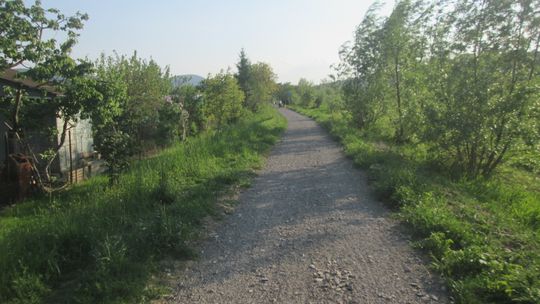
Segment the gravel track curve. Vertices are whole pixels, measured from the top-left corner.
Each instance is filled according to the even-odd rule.
[[[264,168],[253,181],[252,186],[240,195],[238,208],[220,223],[209,239],[201,245],[199,259],[186,264],[179,274],[174,295],[169,299],[171,303],[449,303],[448,297],[439,277],[430,273],[422,256],[411,248],[407,236],[402,232],[398,222],[390,217],[390,211],[370,193],[365,174],[356,168],[329,135],[312,120],[287,109],[279,109],[288,121],[288,128],[282,139],[273,149]]]

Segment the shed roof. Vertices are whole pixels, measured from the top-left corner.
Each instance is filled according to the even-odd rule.
[[[44,91],[48,94],[52,94],[55,97],[61,94],[55,90],[52,86],[40,84],[31,79],[27,78],[19,78],[17,74],[21,74],[17,70],[13,69],[5,69],[0,75],[0,80],[7,83],[12,86],[19,86],[21,85],[30,89],[38,91],[40,90]],[[2,93],[0,91],[0,96]]]

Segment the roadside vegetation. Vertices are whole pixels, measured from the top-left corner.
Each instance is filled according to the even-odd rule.
[[[296,85],[282,84],[277,92],[296,110],[314,118],[342,142],[348,155],[360,166],[367,170],[376,193],[389,205],[417,238],[416,244],[433,257],[432,267],[446,278],[454,299],[459,303],[540,303],[540,156],[538,46],[540,42],[540,15],[535,11],[540,5],[537,1],[461,1],[398,1],[390,15],[385,17],[378,15],[379,4],[374,4],[358,27],[353,40],[340,50],[342,60],[336,67],[337,74],[331,80],[317,86],[303,80]]]
[[[177,259],[192,258],[193,254],[188,244],[197,238],[202,219],[216,214],[216,200],[234,185],[248,184],[253,169],[261,165],[262,156],[279,137],[287,122],[271,107],[262,107],[259,112],[244,117],[219,131],[210,131],[182,143],[178,143],[151,158],[134,162],[129,170],[119,176],[117,185],[110,187],[106,177],[97,177],[74,187],[68,191],[49,197],[36,198],[3,210],[0,215],[0,302],[5,303],[110,303],[114,302],[133,303],[155,295],[156,291],[144,289],[160,258],[169,257]]]
[[[40,0],[28,6],[22,0],[0,1],[0,72],[14,69],[18,80],[31,79],[39,84],[32,93],[24,86],[5,87],[0,99],[0,111],[8,128],[10,151],[19,151],[32,159],[32,175],[38,187],[31,199],[0,209],[0,303],[124,303],[145,302],[160,293],[159,288],[148,287],[149,280],[157,270],[157,263],[164,258],[181,259],[194,257],[190,246],[199,236],[203,218],[217,215],[216,203],[219,197],[236,187],[248,185],[253,169],[261,165],[263,156],[285,128],[287,122],[270,104],[274,96],[276,76],[269,65],[264,63],[251,64],[245,52],[241,51],[238,74],[226,70],[209,76],[196,86],[185,83],[176,86],[169,69],[137,55],[103,54],[95,61],[73,59],[71,51],[88,16],[80,13],[68,17],[57,10],[42,8]],[[92,127],[93,147],[106,164],[106,173],[76,185],[67,185],[48,169],[65,142],[70,126],[82,119],[90,119]],[[41,141],[53,143],[49,151],[35,155],[25,139],[28,133],[39,134]],[[63,128],[46,129],[39,123],[45,114],[61,119]]]

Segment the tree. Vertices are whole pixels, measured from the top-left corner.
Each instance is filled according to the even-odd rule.
[[[451,43],[438,43],[439,54],[444,53],[437,61],[439,79],[430,83],[436,99],[441,101],[431,105],[428,110],[428,117],[433,128],[428,134],[428,138],[437,144],[439,148],[452,156],[454,167],[472,178],[479,175],[489,176],[502,161],[507,153],[523,143],[536,143],[540,139],[537,126],[539,118],[538,62],[538,48],[540,41],[540,20],[537,14],[533,13],[540,5],[539,1],[480,1],[462,0],[457,3],[450,17],[446,19],[448,31],[445,39],[437,39]]]
[[[242,103],[245,97],[236,80],[231,74],[222,72],[214,76],[210,76],[202,82],[202,89],[204,101],[204,107],[203,111],[207,120],[207,124],[214,125],[219,131],[225,124],[234,122],[242,115]]]
[[[355,125],[362,129],[374,123],[383,115],[387,113],[388,106],[385,99],[385,93],[387,90],[383,75],[384,62],[383,58],[382,39],[382,22],[376,13],[380,7],[380,3],[375,3],[368,10],[361,23],[356,30],[354,40],[352,47],[343,46],[340,52],[342,62],[338,68],[340,74],[348,77],[343,84],[343,90],[345,103],[352,115]]]
[[[86,117],[91,118],[93,131],[94,147],[101,155],[105,162],[108,169],[109,180],[111,185],[117,183],[121,172],[125,170],[129,164],[129,160],[133,153],[130,147],[132,140],[129,134],[122,129],[122,115],[128,99],[127,86],[123,79],[122,70],[118,68],[112,58],[106,58],[103,54],[100,59],[96,61],[96,69],[92,76],[87,78],[81,84],[93,91],[94,96],[90,99],[82,113]]]
[[[277,88],[276,82],[276,77],[270,65],[263,63],[257,63],[250,66],[248,82],[248,93],[245,104],[247,108],[254,112],[258,110],[263,103],[270,103]]]
[[[422,120],[420,116],[422,112],[419,105],[424,85],[421,66],[425,50],[425,44],[420,33],[419,27],[424,23],[424,10],[422,1],[401,0],[397,2],[391,14],[384,23],[382,29],[381,46],[385,65],[384,69],[385,77],[392,83],[395,103],[395,115],[396,131],[395,138],[399,143],[409,140],[417,129],[417,123]]]
[[[275,93],[277,99],[280,100],[286,104],[291,104],[292,102],[292,97],[295,90],[295,88],[291,83],[287,82],[285,83],[281,83],[277,85],[277,89]]]
[[[296,90],[295,101],[293,102],[307,108],[314,106],[313,105],[314,100],[315,102],[315,93],[314,88],[312,83],[307,80],[303,78],[301,78],[298,83]]]
[[[123,131],[131,135],[137,149],[135,152],[140,153],[152,148],[156,141],[160,122],[159,115],[161,109],[167,106],[165,98],[171,92],[172,86],[169,74],[168,68],[163,69],[153,60],[147,61],[138,57],[136,51],[129,59],[124,56],[116,56],[112,58],[114,64],[118,66],[122,79],[127,87],[127,100],[121,118]]]
[[[198,88],[188,84],[189,85],[183,85],[174,89],[172,94],[178,103],[182,104],[183,108],[187,112],[189,116],[187,124],[188,128],[188,135],[193,135],[203,130],[205,125],[205,117],[203,112],[204,106],[204,100],[202,97],[201,91]]]
[[[141,153],[156,144],[164,145],[183,131],[179,126],[182,122],[182,111],[179,104],[172,104],[167,101],[166,96],[170,91],[171,83],[167,67],[163,70],[154,60],[147,61],[139,58],[135,52],[129,59],[124,56],[107,57],[103,54],[95,64],[97,70],[94,76],[95,80],[94,87],[97,92],[96,103],[87,111],[92,119],[94,131],[94,144],[96,149],[106,161],[111,183],[116,183],[121,172],[128,168],[130,158],[137,153]]]
[[[0,71],[24,66],[26,71],[19,71],[16,77],[25,78],[29,77],[40,83],[38,87],[42,88],[47,86],[58,93],[56,97],[40,105],[49,109],[64,121],[59,140],[53,149],[44,171],[49,181],[48,168],[58,151],[64,143],[69,121],[76,121],[86,99],[92,92],[81,92],[74,94],[73,86],[77,86],[80,79],[85,77],[91,70],[91,64],[84,61],[77,62],[70,57],[71,50],[77,41],[78,31],[82,29],[84,21],[89,17],[85,14],[77,13],[73,16],[67,17],[55,9],[45,9],[41,7],[41,2],[37,1],[28,8],[22,0],[0,1]],[[25,87],[21,86],[5,93],[9,97],[2,100],[3,106],[9,113],[8,117],[11,128],[8,136],[11,150],[15,150],[15,142],[24,140],[24,127],[21,123],[20,115],[24,108],[38,101],[26,99]],[[47,32],[53,32],[57,34],[48,36],[56,37],[59,33],[65,34],[65,38],[61,43],[54,38],[45,38]],[[41,175],[38,169],[34,168],[34,172],[43,189],[49,189],[41,183]],[[27,154],[31,154],[27,145],[22,144]]]
[[[235,75],[236,81],[237,79],[238,84],[243,92],[245,97],[249,96],[249,86],[250,72],[251,64],[249,59],[248,59],[244,49],[242,47],[239,58],[239,61],[236,65],[238,71]]]

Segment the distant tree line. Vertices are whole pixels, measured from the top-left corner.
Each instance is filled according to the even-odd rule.
[[[49,163],[53,161],[64,143],[69,124],[85,118],[92,120],[94,147],[106,162],[111,182],[115,182],[120,174],[129,164],[131,158],[158,147],[162,147],[209,129],[220,129],[252,111],[257,111],[263,103],[270,101],[276,88],[275,75],[269,65],[263,63],[251,64],[242,49],[237,75],[223,71],[215,75],[210,75],[197,87],[186,85],[173,87],[169,67],[162,68],[153,60],[139,58],[136,52],[130,57],[116,54],[109,56],[103,55],[96,61],[72,59],[71,51],[88,16],[80,13],[68,17],[55,9],[44,9],[39,1],[27,7],[22,0],[0,1],[0,72],[10,69],[18,69],[18,78],[30,78],[59,93],[51,100],[31,98],[25,88],[6,88],[4,96],[0,101],[0,110],[7,119],[10,129],[9,136],[24,141],[25,133],[35,126],[40,117],[36,108],[51,111],[64,121],[64,126],[59,135],[56,129],[48,131],[48,135],[57,145],[48,152]],[[40,172],[36,171],[43,189],[52,181],[48,171]],[[57,41],[54,35],[47,35],[47,32],[66,34],[65,40]]]
[[[454,172],[469,177],[490,176],[510,153],[526,149],[538,149],[540,136],[539,60],[540,26],[539,0],[518,1],[500,0],[417,1],[403,0],[397,1],[390,15],[383,18],[378,12],[381,6],[378,2],[372,5],[357,28],[353,40],[340,49],[341,61],[336,68],[339,81],[333,82],[339,88],[340,98],[331,99],[331,104],[350,116],[355,127],[399,143],[420,143],[429,145],[432,152]],[[294,102],[307,107],[321,106],[309,85],[301,81],[294,89]]]

